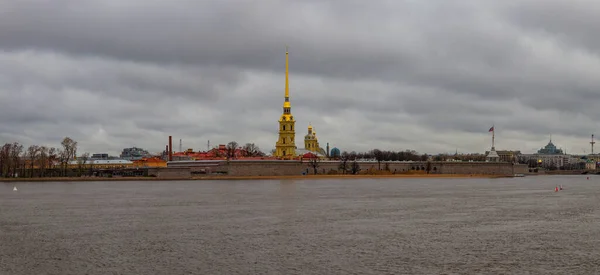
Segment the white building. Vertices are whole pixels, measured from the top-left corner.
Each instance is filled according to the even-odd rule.
[[[523,154],[522,157],[528,160],[535,160],[538,166],[550,169],[554,168],[559,169],[562,167],[567,167],[580,161],[579,159],[572,156],[564,153],[562,149],[559,149],[550,141],[545,147],[540,149],[537,153],[533,154]]]

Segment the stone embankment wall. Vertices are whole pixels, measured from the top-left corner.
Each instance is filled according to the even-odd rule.
[[[190,178],[191,176],[191,170],[190,168],[182,167],[167,167],[169,168],[162,167],[158,167],[156,168],[148,168],[148,175],[151,176],[163,178]]]
[[[526,171],[526,165],[498,162],[499,163],[483,162],[383,162],[379,164],[376,162],[359,162],[360,170],[371,169],[384,169],[387,167],[390,171],[398,173],[413,171],[423,171],[429,169],[430,173],[435,174],[476,174],[513,176],[515,174],[524,174]],[[231,162],[221,164],[226,167],[227,175],[236,176],[268,176],[291,175],[299,175],[303,173],[313,174],[313,168],[308,162],[290,161],[229,161]],[[337,170],[341,162],[335,161],[323,161],[318,164],[318,174],[326,174],[331,170]]]
[[[234,160],[229,162],[225,161],[203,161],[168,162],[168,168],[155,168],[149,169],[149,175],[153,175],[159,177],[184,178],[188,178],[197,173],[206,174],[226,174],[232,176],[277,176],[309,174],[313,174],[314,170],[310,163],[306,161],[252,161]],[[527,174],[527,166],[525,165],[500,162],[496,163],[488,162],[383,162],[379,163],[371,161],[369,162],[358,162],[361,171],[372,169],[388,169],[393,173],[403,173],[416,172],[423,173],[428,170],[432,174],[468,174],[512,176],[516,174]],[[337,171],[340,165],[340,161],[322,161],[318,163],[317,174],[327,174],[331,171]],[[346,164],[350,167],[351,161]]]

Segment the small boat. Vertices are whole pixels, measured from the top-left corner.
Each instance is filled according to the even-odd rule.
[[[13,191],[18,191],[16,186],[14,186],[13,189]]]
[[[526,175],[522,174],[514,174],[514,177],[523,177]]]

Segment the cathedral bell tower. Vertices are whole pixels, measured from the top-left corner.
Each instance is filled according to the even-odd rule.
[[[283,112],[279,120],[279,137],[276,143],[276,148],[274,156],[282,158],[292,158],[296,155],[295,150],[296,150],[295,139],[295,122],[294,118],[291,113],[291,105],[289,99],[289,72],[288,49],[286,45],[286,56],[285,79],[285,98],[283,106]]]
[[[314,152],[321,153],[321,148],[320,148],[316,134],[316,132],[313,128],[311,124],[309,123],[308,129],[308,133],[305,137],[305,149]]]

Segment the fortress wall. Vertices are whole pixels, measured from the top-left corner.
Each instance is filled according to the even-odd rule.
[[[159,177],[164,178],[190,178],[191,176],[191,169],[188,167],[166,168],[167,167],[158,167],[154,168],[148,168],[148,175],[151,176]]]
[[[308,162],[290,161],[233,161],[223,165],[227,166],[228,175],[235,176],[269,176],[292,175],[300,175],[307,172],[313,175],[313,168],[308,166]],[[319,174],[323,174],[332,169],[336,170],[340,163],[327,163],[319,163],[318,172]]]
[[[514,169],[514,165],[511,163],[499,163],[487,162],[476,163],[472,162],[460,163],[440,163],[439,173],[444,174],[473,174],[496,175],[501,175],[512,176],[515,174]]]
[[[517,173],[525,173],[526,169],[526,165],[498,162],[499,163],[483,162],[387,162],[390,171],[399,173],[417,170],[422,171],[426,169],[429,164],[431,174],[473,174],[502,175],[511,176]],[[307,161],[302,162],[296,161],[233,161],[223,164],[223,170],[228,170],[228,175],[235,176],[268,176],[291,175],[299,175],[307,172],[313,175],[313,169]],[[318,174],[326,174],[331,170],[338,170],[340,162],[319,162]],[[380,165],[376,162],[358,162],[362,171],[371,168],[378,169]],[[386,162],[382,162],[381,169],[385,169]],[[348,161],[348,166],[352,163]]]
[[[528,166],[525,164],[515,164],[514,169],[514,173],[517,174],[530,174]]]

